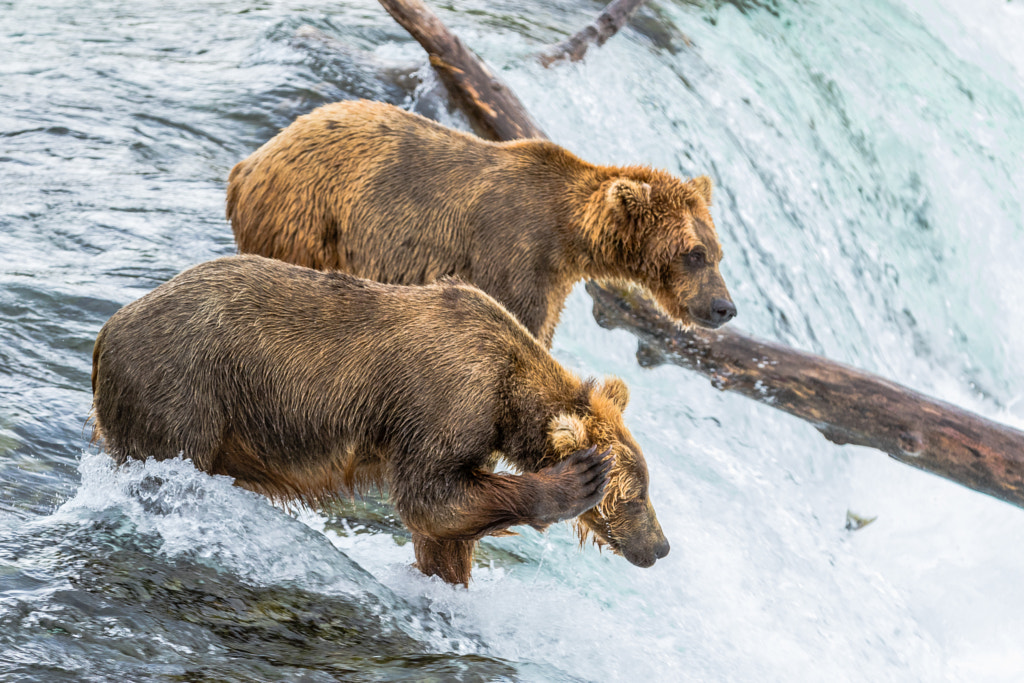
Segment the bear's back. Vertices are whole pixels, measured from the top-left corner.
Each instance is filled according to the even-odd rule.
[[[459,282],[447,279],[426,287],[387,286],[341,273],[323,273],[256,256],[232,256],[205,263],[186,271],[115,314],[98,336],[94,366],[97,421],[102,433],[133,453],[169,457],[184,449],[175,442],[170,453],[154,452],[170,433],[194,435],[193,458],[212,450],[229,424],[263,449],[281,438],[274,434],[291,434],[294,458],[340,434],[362,444],[448,432],[488,417],[517,366],[538,364],[559,367],[522,326],[486,294]],[[149,442],[132,432],[134,423],[153,425]],[[381,433],[381,425],[408,425],[403,435]],[[116,416],[129,409],[137,419],[126,421]],[[175,396],[189,396],[187,403],[170,399]],[[125,433],[113,435],[111,425]]]

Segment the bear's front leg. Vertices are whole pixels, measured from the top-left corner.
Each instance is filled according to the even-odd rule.
[[[535,497],[533,501],[532,521],[518,521],[542,530],[552,523],[574,518],[597,505],[602,499],[613,460],[608,457],[610,449],[598,454],[596,445],[577,451],[559,462],[534,474],[522,474],[519,479],[535,478]]]
[[[479,538],[511,526],[526,524],[542,530],[552,523],[573,518],[596,506],[602,498],[612,464],[607,451],[599,454],[594,446],[574,453],[558,463],[539,472],[512,475],[475,471],[461,489],[452,496],[450,512],[430,518],[407,509],[402,512],[407,524],[412,529],[417,565],[425,574],[440,576],[449,583],[467,583],[470,573],[473,547]]]

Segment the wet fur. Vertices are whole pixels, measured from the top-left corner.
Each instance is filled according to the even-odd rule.
[[[626,490],[646,500],[646,466],[621,417],[626,385],[613,378],[599,386],[565,371],[520,323],[485,293],[450,278],[422,287],[384,285],[340,273],[324,273],[256,256],[238,256],[215,260],[192,268],[117,312],[102,328],[95,343],[92,377],[97,436],[116,460],[187,456],[203,471],[234,477],[237,484],[279,500],[300,500],[314,505],[374,484],[386,485],[403,521],[414,534],[418,566],[453,583],[466,583],[475,540],[517,524],[548,525],[535,515],[540,502],[573,498],[572,478],[556,478],[546,469],[589,445],[611,448],[617,463],[608,490]],[[500,457],[523,474],[493,474]],[[556,429],[570,424],[571,439]]]
[[[323,270],[339,270],[386,283],[423,284],[451,274],[477,285],[501,303],[549,348],[565,300],[574,284],[582,279],[611,279],[636,282],[651,290],[665,311],[686,325],[708,319],[712,300],[730,297],[717,268],[722,252],[710,214],[711,182],[704,176],[685,182],[666,172],[640,166],[596,166],[545,140],[490,143],[381,102],[349,101],[324,106],[300,118],[230,171],[226,208],[239,250]],[[707,254],[705,265],[691,267],[685,256],[697,250]]]

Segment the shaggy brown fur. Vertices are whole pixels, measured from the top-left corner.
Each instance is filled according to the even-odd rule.
[[[300,499],[314,504],[374,483],[386,484],[403,521],[413,532],[418,567],[453,583],[467,583],[475,541],[520,523],[541,528],[579,515],[600,503],[601,515],[582,523],[634,564],[647,567],[669,550],[648,499],[646,466],[641,452],[621,419],[628,391],[620,379],[583,382],[560,366],[529,332],[488,295],[450,278],[422,287],[386,285],[339,273],[324,273],[256,256],[236,256],[194,266],[116,313],[101,329],[94,348],[93,387],[97,433],[116,460],[188,456],[202,471],[234,477],[238,484],[276,499]],[[522,474],[493,473],[500,457]]]
[[[710,213],[711,181],[704,176],[685,182],[667,173],[645,167],[594,166],[549,141],[488,142],[386,104],[364,101],[349,101],[324,106],[300,118],[231,170],[227,196],[227,212],[240,252],[258,254],[322,270],[339,270],[385,283],[422,284],[453,274],[483,289],[510,310],[548,348],[564,302],[574,283],[584,278],[628,280],[646,286],[664,309],[681,323],[717,327],[736,313],[718,269],[722,254]]]

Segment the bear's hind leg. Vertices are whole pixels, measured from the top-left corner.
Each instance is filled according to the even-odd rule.
[[[443,540],[431,538],[414,532],[413,541],[417,568],[427,576],[437,575],[449,584],[462,584],[468,587],[472,566],[473,553],[476,544],[476,540]]]

